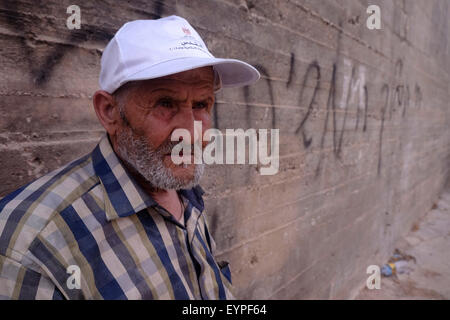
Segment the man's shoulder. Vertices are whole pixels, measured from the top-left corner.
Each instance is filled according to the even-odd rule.
[[[53,218],[56,214],[62,211],[98,184],[99,180],[94,171],[91,154],[88,154],[73,161],[37,179],[9,194],[0,200],[0,253],[9,248],[23,252],[32,241]]]

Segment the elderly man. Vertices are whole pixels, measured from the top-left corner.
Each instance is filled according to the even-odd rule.
[[[171,136],[175,129],[187,129],[193,139],[181,143],[195,144],[194,121],[201,121],[203,131],[211,127],[211,115],[216,91],[222,87],[243,86],[255,82],[259,77],[258,70],[239,60],[214,58],[198,34],[186,20],[176,16],[154,20],[140,20],[127,23],[119,30],[104,50],[101,63],[100,84],[101,89],[94,94],[93,103],[97,116],[107,133],[91,153],[63,167],[36,180],[5,197],[0,203],[0,298],[13,299],[231,299],[231,276],[227,262],[215,260],[215,244],[209,232],[204,214],[203,192],[198,183],[203,171],[202,165],[185,163],[177,165],[172,161],[171,150],[179,141],[171,141]]]

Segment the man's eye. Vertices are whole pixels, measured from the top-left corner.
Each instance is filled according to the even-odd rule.
[[[161,106],[165,108],[171,108],[173,107],[173,103],[171,99],[163,98],[165,99],[160,99],[157,103],[158,106]]]
[[[208,104],[205,102],[197,102],[194,106],[195,109],[203,109],[208,107]]]

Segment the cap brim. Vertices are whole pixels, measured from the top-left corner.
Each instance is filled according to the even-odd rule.
[[[255,82],[260,78],[260,74],[257,69],[247,63],[234,59],[208,58],[190,57],[188,58],[180,58],[167,61],[151,66],[127,77],[120,85],[120,86],[130,81],[145,80],[157,78],[177,73],[207,66],[213,66],[219,74],[222,83],[222,87],[237,87],[249,85]]]

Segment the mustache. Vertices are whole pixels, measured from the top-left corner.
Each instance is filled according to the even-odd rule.
[[[188,148],[190,147],[191,152],[193,155],[194,150],[200,146],[198,144],[186,143],[182,141],[173,141],[169,140],[167,140],[155,150],[158,154],[163,155],[171,154],[173,148],[181,143],[182,148]],[[202,150],[205,148],[208,143],[201,145]]]

